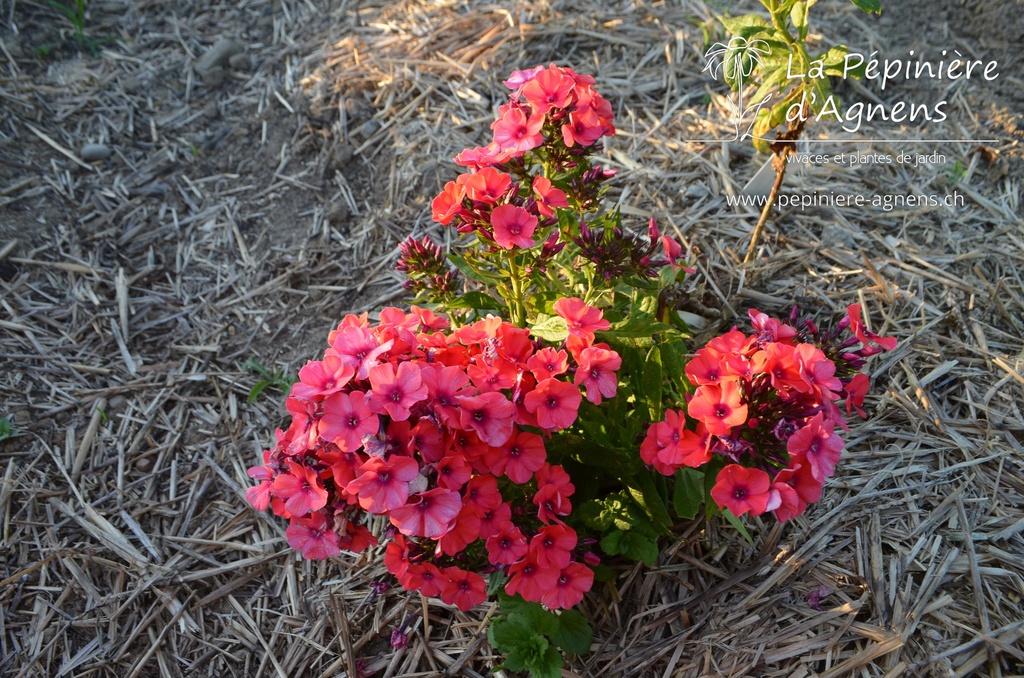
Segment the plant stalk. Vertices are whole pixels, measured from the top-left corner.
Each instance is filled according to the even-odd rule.
[[[513,323],[516,327],[522,328],[526,328],[526,316],[522,285],[522,281],[514,250],[509,250],[508,255],[511,281],[512,285],[512,298],[509,305],[511,318]]]
[[[800,118],[790,124],[790,128],[784,133],[780,134],[777,139],[771,146],[773,153],[772,162],[776,175],[770,194],[752,234],[750,243],[743,261],[744,265],[752,259],[765,224],[783,183],[787,167],[787,157],[795,151],[795,144],[803,130],[806,120],[807,109],[806,104]]]
[[[769,214],[776,200],[785,176],[786,166],[786,157],[789,153],[790,146],[786,146],[782,151],[781,155],[774,155],[772,163],[776,173],[775,180],[766,203],[755,226],[743,263],[747,263],[752,259]]]

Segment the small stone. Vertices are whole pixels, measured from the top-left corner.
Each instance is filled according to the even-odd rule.
[[[355,134],[364,138],[368,138],[374,134],[380,127],[380,125],[378,121],[371,119],[355,130]]]
[[[328,165],[331,170],[343,171],[349,165],[354,155],[354,147],[350,144],[346,143],[342,143],[331,149],[328,160]]]
[[[158,198],[163,196],[170,191],[170,186],[164,182],[152,182],[143,186],[133,187],[128,188],[129,197],[151,197]]]
[[[219,106],[217,102],[212,101],[204,106],[204,116],[210,120],[215,120],[219,119],[221,114]]]
[[[226,71],[220,67],[214,67],[201,74],[203,83],[209,86],[214,87],[221,85],[224,81],[226,77]]]
[[[122,395],[113,396],[108,403],[107,409],[109,413],[116,413],[124,410],[127,405],[127,398]]]
[[[132,94],[137,93],[143,89],[143,84],[139,77],[132,75],[126,78],[122,83],[122,87],[127,93]]]
[[[206,81],[206,73],[218,68],[222,69],[229,64],[231,57],[245,50],[245,45],[239,41],[232,39],[220,39],[195,62],[194,70]]]
[[[108,146],[101,144],[86,144],[80,151],[81,158],[87,162],[105,160],[111,156],[112,151]]]
[[[135,465],[138,470],[144,473],[148,472],[153,466],[153,461],[148,457],[142,457],[136,461]]]
[[[852,250],[856,249],[856,241],[852,233],[846,228],[836,224],[829,223],[824,226],[821,237],[821,242],[842,246]]]
[[[13,264],[6,260],[0,260],[0,280],[8,281],[8,282],[14,279],[18,272],[18,268]]]
[[[17,59],[25,58],[27,56],[25,51],[18,36],[13,36],[14,38],[7,44],[7,48],[12,58]]]
[[[708,193],[708,188],[701,183],[695,183],[687,186],[685,193],[686,193],[687,197],[694,198],[700,198],[706,196]]]
[[[345,100],[344,106],[346,114],[350,119],[357,118],[365,113],[367,108],[363,102],[354,97],[347,97]]]
[[[231,56],[229,60],[230,68],[237,71],[248,71],[251,67],[251,62],[249,56],[244,53],[239,53]]]
[[[343,202],[338,202],[330,205],[329,206],[326,213],[326,217],[331,224],[338,225],[347,220],[350,214],[350,211],[347,205]]]

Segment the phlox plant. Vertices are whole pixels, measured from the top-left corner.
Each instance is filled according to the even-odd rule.
[[[502,608],[489,630],[491,644],[506,654],[506,668],[557,677],[564,653],[589,651],[591,631],[576,607],[597,579],[614,575],[601,559],[619,556],[654,564],[659,542],[678,520],[721,514],[747,535],[739,516],[770,514],[789,521],[818,499],[841,457],[844,414],[861,411],[869,380],[860,371],[867,358],[895,343],[866,330],[857,304],[833,327],[825,330],[794,312],[784,323],[752,309],[752,334],[733,329],[691,353],[686,326],[666,301],[691,270],[684,265],[681,245],[651,222],[638,232],[626,228],[616,210],[603,209],[602,196],[615,173],[594,163],[602,138],[614,134],[611,105],[594,90],[594,79],[555,65],[513,72],[488,145],[461,152],[454,160],[465,169],[431,204],[434,220],[457,231],[455,248],[447,253],[426,237],[403,242],[399,265],[416,300],[410,311],[386,307],[372,323],[367,314],[346,316],[329,335],[323,357],[303,367],[285,402],[292,422],[249,474],[257,483],[246,492],[250,503],[288,520],[287,541],[306,558],[321,559],[378,546],[387,569],[401,586],[466,611],[496,596]]]

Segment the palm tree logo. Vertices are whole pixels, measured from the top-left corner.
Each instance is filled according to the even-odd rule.
[[[717,42],[710,46],[705,55],[706,65],[702,72],[709,72],[716,80],[721,74],[729,85],[735,84],[737,95],[734,103],[732,120],[735,131],[734,141],[740,139],[740,126],[748,110],[743,104],[744,79],[750,77],[756,67],[763,66],[762,57],[771,53],[771,47],[766,41],[758,39],[750,40],[742,36],[733,36],[727,44]],[[764,102],[756,102],[751,108],[759,107]]]

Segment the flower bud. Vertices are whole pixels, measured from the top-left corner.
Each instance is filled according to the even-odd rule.
[[[648,227],[648,238],[652,243],[658,240],[660,236],[660,232],[657,226],[654,218],[652,217],[649,222]]]

